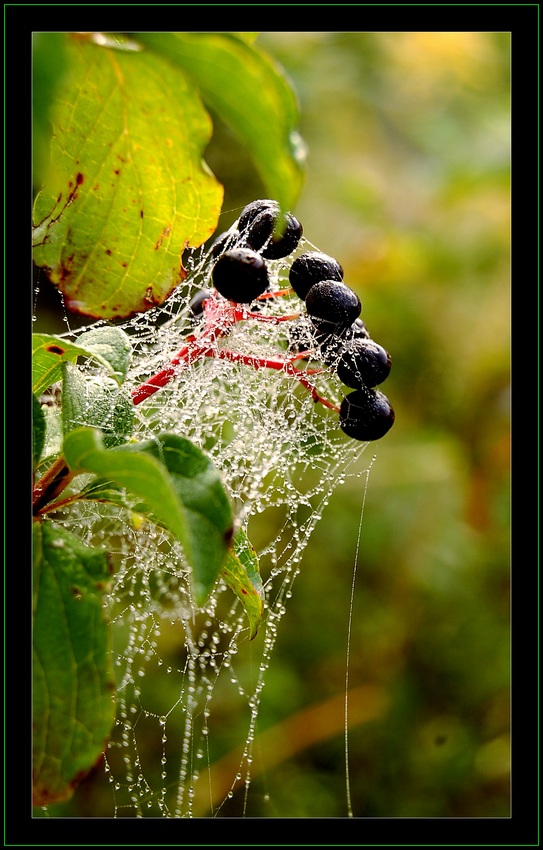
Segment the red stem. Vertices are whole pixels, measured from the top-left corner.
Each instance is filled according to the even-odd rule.
[[[320,395],[306,376],[320,372],[318,369],[303,371],[292,365],[301,355],[288,359],[252,357],[221,348],[213,344],[218,339],[227,335],[234,324],[239,321],[251,319],[256,321],[277,323],[299,318],[299,313],[281,316],[263,316],[237,304],[224,304],[212,296],[204,302],[205,328],[199,337],[188,337],[187,342],[165,368],[146,381],[132,392],[133,404],[137,405],[166,385],[173,379],[180,365],[188,366],[202,357],[214,357],[248,365],[256,369],[263,368],[271,368],[295,377],[308,391],[314,400],[337,412],[339,408]],[[287,294],[292,291],[288,289],[262,295],[259,300]]]
[[[316,374],[323,370],[313,370],[303,371],[294,366],[291,361],[278,358],[263,358],[242,354],[225,349],[215,349],[205,356],[211,356],[250,366],[256,369],[263,368],[269,368],[284,372],[296,378],[310,393],[314,401],[322,404],[332,410],[339,412],[339,407],[330,402],[319,394],[316,389],[305,376],[308,374]]]
[[[302,357],[299,354],[288,359],[255,357],[220,348],[215,344],[218,339],[227,335],[234,324],[240,321],[251,319],[256,321],[277,323],[299,318],[299,313],[277,317],[261,315],[237,304],[225,303],[213,295],[204,302],[205,326],[200,336],[188,336],[183,346],[166,367],[136,388],[132,393],[133,405],[139,404],[169,383],[175,376],[179,366],[187,367],[192,363],[203,357],[214,357],[236,363],[242,363],[256,369],[269,368],[284,372],[298,380],[310,394],[314,400],[337,412],[339,408],[320,395],[306,376],[319,373],[320,369],[299,370],[293,363]],[[47,505],[63,491],[71,479],[72,474],[61,455],[35,486],[33,504],[35,516],[41,514]],[[292,289],[286,289],[264,294],[257,300],[263,300],[290,294]]]

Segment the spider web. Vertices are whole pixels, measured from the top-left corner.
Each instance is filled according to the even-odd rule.
[[[265,594],[264,613],[257,636],[251,641],[246,613],[229,587],[220,579],[203,610],[195,610],[190,596],[190,567],[179,544],[164,529],[144,527],[116,511],[89,503],[65,519],[90,545],[106,545],[115,557],[115,574],[104,605],[113,627],[118,714],[104,760],[105,775],[112,794],[112,815],[127,817],[227,817],[229,799],[240,792],[248,802],[259,709],[281,619],[285,613],[310,535],[336,488],[349,476],[362,477],[366,472],[359,461],[367,445],[350,439],[340,430],[338,413],[318,403],[294,375],[278,369],[257,368],[241,359],[287,357],[293,326],[304,332],[304,304],[294,294],[262,300],[213,343],[220,349],[236,353],[236,360],[213,356],[181,363],[171,382],[136,407],[135,437],[143,440],[165,430],[185,436],[206,452],[220,472],[234,510],[236,526],[243,528],[257,551]],[[212,255],[202,251],[193,253],[186,262],[189,273],[182,289],[164,305],[120,325],[131,337],[135,351],[126,384],[131,391],[165,367],[177,353],[187,335],[200,333],[205,318],[193,316],[189,306],[192,297],[204,287],[211,288]],[[323,369],[310,377],[320,396],[337,405],[345,395],[334,371],[307,357],[303,364]],[[272,292],[288,287],[288,270],[294,257],[303,251],[316,249],[303,237],[295,254],[285,260],[268,262]],[[244,728],[242,740],[229,741],[224,731],[235,717],[235,729]],[[281,320],[300,312],[301,320]]]

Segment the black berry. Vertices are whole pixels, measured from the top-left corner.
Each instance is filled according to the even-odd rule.
[[[382,438],[390,429],[394,423],[395,415],[388,399],[381,391],[365,388],[355,390],[347,395],[341,403],[339,416],[341,429],[351,438],[362,441],[370,441]]]
[[[247,227],[244,234],[244,239],[247,246],[259,252],[272,236],[274,229],[277,215],[272,209],[265,209],[256,216]]]
[[[286,213],[284,227],[282,230],[281,223],[277,224],[271,238],[262,251],[262,256],[268,259],[279,259],[288,256],[296,249],[303,234],[303,229],[301,223],[290,213]]]
[[[258,216],[262,213],[270,210],[275,216],[279,215],[280,209],[279,205],[275,200],[267,199],[260,200],[255,200],[244,207],[238,219],[238,231],[245,231],[254,220]]]
[[[296,294],[304,301],[309,290],[315,283],[326,280],[334,280],[341,281],[343,277],[343,270],[340,264],[333,258],[321,252],[306,252],[295,259],[291,266],[289,274],[289,281]]]
[[[243,234],[246,244],[252,249],[261,253],[265,259],[279,259],[287,256],[293,252],[299,244],[303,231],[302,225],[290,212],[286,213],[283,222],[279,205],[276,201],[269,199],[264,199],[251,202],[241,212],[238,222],[238,230]]]
[[[356,339],[346,343],[341,353],[336,366],[336,371],[339,378],[347,387],[354,388],[373,387],[383,382],[389,375],[391,368],[391,358],[387,351],[377,343],[372,340]]]
[[[361,303],[356,293],[349,287],[341,281],[333,280],[324,280],[313,285],[308,292],[305,300],[308,313],[313,317],[324,320],[338,327],[343,328],[350,326],[359,317],[361,310]]]
[[[224,252],[217,260],[213,268],[212,275],[213,284],[219,293],[229,300],[239,303],[250,303],[267,289],[269,284],[267,265],[260,255],[254,251],[244,248],[236,248]]]

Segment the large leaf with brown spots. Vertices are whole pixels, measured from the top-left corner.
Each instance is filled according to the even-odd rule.
[[[65,72],[58,86],[50,115],[54,133],[51,146],[51,165],[34,205],[34,260],[47,270],[52,281],[63,292],[68,308],[85,315],[106,318],[124,317],[163,301],[186,275],[180,262],[184,247],[201,245],[216,229],[224,192],[202,159],[202,153],[211,136],[212,127],[195,85],[180,71],[151,51],[113,47],[89,38],[67,36]]]
[[[202,158],[212,132],[211,120],[200,98],[220,115],[251,157],[269,196],[277,199],[284,210],[294,207],[303,182],[305,147],[297,130],[298,108],[296,96],[281,68],[253,44],[256,33],[188,33],[136,33],[133,37],[96,33],[39,33],[34,35],[34,179],[40,184],[34,211],[34,259],[64,295],[70,311],[101,318],[125,317],[163,302],[185,276],[181,260],[184,248],[201,246],[216,230],[224,192]],[[45,166],[45,140],[49,126],[53,132],[50,164]]]

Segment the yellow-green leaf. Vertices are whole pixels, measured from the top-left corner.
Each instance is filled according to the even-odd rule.
[[[243,605],[249,621],[250,641],[256,636],[262,618],[264,598],[264,592],[259,571],[259,560],[256,552],[250,543],[244,531],[240,529],[234,537],[224,565],[221,571],[221,575],[231,589],[238,597]]]
[[[66,362],[75,363],[80,356],[92,358],[106,369],[108,373],[118,381],[124,378],[130,357],[131,347],[128,337],[121,329],[113,327],[105,327],[91,330],[81,335],[76,345],[61,337],[45,334],[33,334],[32,341],[33,350],[32,365],[33,394],[39,395],[62,377],[62,364]]]
[[[240,33],[191,32],[136,33],[134,37],[158,55],[170,58],[173,68],[179,67],[196,82],[206,103],[215,110],[230,127],[252,158],[270,197],[278,201],[284,211],[294,208],[303,185],[306,149],[298,130],[299,109],[294,91],[282,68],[249,39],[239,39]]]
[[[211,134],[211,123],[193,83],[179,70],[153,52],[100,46],[88,38],[65,36],[69,40],[65,58],[68,70],[59,85],[50,115],[55,131],[51,146],[52,162],[49,180],[37,196],[34,211],[34,259],[39,266],[47,268],[54,284],[63,292],[69,309],[86,315],[107,318],[127,316],[162,302],[185,277],[180,258],[185,247],[201,245],[216,229],[224,192],[201,158]]]

